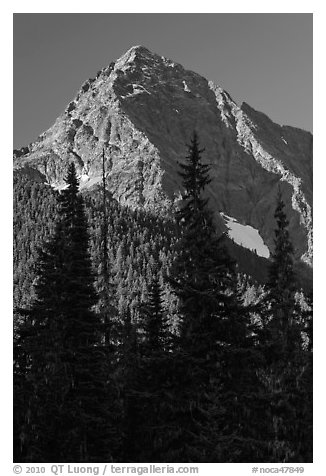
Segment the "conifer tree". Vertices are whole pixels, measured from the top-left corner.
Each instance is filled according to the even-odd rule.
[[[141,442],[138,441],[139,431],[143,422],[144,415],[140,395],[141,388],[140,377],[141,373],[137,331],[137,325],[133,322],[130,307],[126,306],[121,314],[122,327],[121,332],[122,339],[121,346],[120,364],[118,369],[123,403],[122,431],[123,435],[122,448],[122,460],[128,462],[135,462],[139,461],[139,453],[138,449]]]
[[[239,365],[234,353],[238,348],[249,347],[250,338],[249,319],[244,319],[241,305],[236,290],[236,279],[235,266],[223,244],[223,237],[218,237],[214,227],[212,215],[208,207],[208,200],[203,197],[203,191],[209,183],[209,166],[202,162],[197,136],[194,132],[186,162],[181,165],[184,190],[183,202],[177,218],[181,228],[181,237],[176,249],[176,257],[171,269],[169,280],[180,301],[180,336],[175,360],[174,377],[174,410],[174,435],[169,436],[174,439],[173,446],[180,451],[169,454],[179,461],[225,461],[225,455],[217,436],[222,427],[224,432],[229,432],[223,420],[224,410],[221,404],[226,402],[226,394],[232,385],[236,389]],[[239,427],[239,422],[228,424],[232,435],[234,427]],[[237,401],[239,395],[233,391],[233,402]],[[232,416],[229,412],[226,416],[232,421]],[[252,358],[247,357],[252,363]]]
[[[267,286],[268,292],[267,300],[269,308],[269,319],[268,328],[271,334],[272,340],[289,350],[294,348],[293,346],[298,345],[300,340],[298,333],[298,327],[295,318],[298,311],[295,300],[296,282],[293,264],[293,247],[289,237],[288,227],[289,223],[284,211],[285,205],[279,188],[277,198],[277,203],[274,216],[276,221],[277,226],[275,230],[275,247],[271,259],[271,264],[269,270],[269,277]]]
[[[269,405],[265,418],[269,423],[266,434],[270,440],[269,445],[270,451],[268,457],[270,461],[283,462],[300,461],[300,448],[310,444],[301,435],[307,434],[302,426],[305,403],[305,390],[302,379],[309,379],[306,373],[309,360],[303,348],[302,335],[303,330],[300,317],[300,311],[295,298],[296,285],[293,264],[293,249],[288,230],[288,222],[284,209],[285,205],[280,190],[278,192],[275,214],[276,225],[275,234],[275,248],[272,254],[267,289],[264,317],[265,324],[261,336],[262,345],[264,356],[264,365],[260,373],[260,377],[264,386]]]
[[[112,350],[112,334],[114,322],[116,315],[115,295],[111,275],[109,268],[108,241],[108,225],[107,202],[106,177],[105,166],[105,154],[103,148],[102,155],[102,197],[101,210],[102,214],[101,221],[101,259],[100,270],[98,279],[99,291],[99,302],[100,314],[102,315],[104,335],[104,340],[107,351]]]
[[[28,370],[28,363],[26,353],[21,349],[20,340],[20,329],[24,329],[26,316],[23,310],[14,309],[14,316],[13,357],[14,366],[13,371],[13,429],[13,461],[23,461],[25,460],[28,448],[26,425],[26,410],[28,407],[28,401],[27,397],[30,392],[29,383],[27,378]]]
[[[167,442],[162,441],[166,423],[165,418],[164,407],[166,400],[166,394],[170,389],[170,379],[172,339],[167,319],[167,314],[163,304],[162,291],[157,273],[152,279],[147,298],[140,308],[140,323],[143,333],[140,349],[140,358],[139,395],[142,410],[143,420],[138,429],[137,441],[138,445],[138,454],[141,461],[153,462],[158,461],[164,462],[162,450]]]
[[[88,232],[82,197],[78,192],[78,182],[74,165],[70,163],[66,180],[67,186],[58,197],[58,219],[53,237],[40,252],[37,268],[38,279],[35,285],[36,298],[19,333],[17,344],[18,353],[25,358],[26,378],[25,399],[27,403],[24,436],[27,448],[25,458],[27,462],[40,461],[75,461],[80,462],[105,460],[110,457],[107,443],[110,438],[110,430],[107,423],[108,418],[106,382],[106,372],[103,368],[104,356],[101,344],[101,325],[99,317],[92,311],[97,299],[93,285],[94,280],[88,249]]]
[[[169,330],[166,313],[163,308],[163,303],[162,292],[158,276],[154,276],[150,288],[147,300],[141,307],[141,312],[144,331],[144,342],[143,344],[144,352],[150,355],[163,352],[169,349],[171,340]]]
[[[184,192],[182,205],[176,216],[181,228],[181,238],[177,244],[176,257],[170,272],[170,281],[181,302],[181,312],[182,316],[180,334],[184,347],[191,349],[193,344],[195,353],[199,351],[197,327],[202,327],[201,319],[205,319],[215,311],[217,306],[229,300],[226,291],[233,282],[234,276],[232,271],[234,265],[222,243],[222,239],[217,236],[213,223],[212,214],[208,208],[208,199],[203,198],[203,191],[210,182],[208,165],[202,163],[201,156],[202,152],[199,148],[197,135],[194,133],[189,149],[189,153],[185,164],[180,164],[182,171],[180,175],[183,180]],[[206,353],[206,345],[203,341],[204,349]],[[195,343],[191,342],[194,337]],[[185,311],[186,316],[182,317]]]

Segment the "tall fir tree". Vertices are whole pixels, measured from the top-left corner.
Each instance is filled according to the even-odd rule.
[[[102,155],[102,197],[101,210],[102,214],[101,219],[101,238],[100,242],[101,246],[101,259],[98,280],[99,308],[103,323],[103,330],[105,346],[108,352],[112,351],[114,347],[112,343],[114,339],[114,326],[116,319],[117,310],[116,309],[116,298],[112,274],[110,271],[110,260],[108,250],[108,209],[106,177],[105,162],[105,152],[103,148]]]
[[[24,360],[26,386],[25,387],[26,416],[23,429],[25,444],[24,460],[29,462],[42,461],[76,461],[81,462],[106,460],[110,458],[108,447],[111,431],[107,424],[108,418],[106,378],[107,372],[103,367],[104,355],[101,343],[101,319],[92,311],[97,299],[93,285],[94,281],[88,249],[88,232],[82,197],[79,193],[75,167],[73,163],[69,165],[66,181],[67,186],[58,196],[58,210],[59,216],[53,237],[40,252],[37,268],[38,279],[35,285],[36,298],[19,331],[16,345],[18,360]]]
[[[236,290],[236,281],[235,264],[231,259],[223,243],[224,236],[218,237],[214,226],[212,214],[208,207],[208,200],[203,197],[203,191],[210,182],[208,165],[203,164],[196,133],[194,133],[185,164],[181,164],[184,192],[182,205],[177,217],[181,230],[181,237],[176,249],[176,257],[171,268],[169,280],[180,302],[180,336],[176,353],[174,373],[174,409],[171,403],[171,412],[174,416],[174,423],[171,423],[175,451],[168,456],[181,461],[222,462],[227,457],[217,434],[223,429],[226,441],[236,428],[241,427],[237,412],[229,407],[242,407],[237,403],[240,391],[245,392],[245,388],[232,394],[232,399],[228,404],[229,425],[225,425],[225,416],[226,393],[237,386],[237,381],[239,364],[235,352],[239,348],[246,348],[246,359],[252,363],[253,359],[249,355],[250,318],[244,312]],[[248,370],[245,375],[250,380],[254,373],[248,376]],[[254,385],[250,381],[250,392]],[[232,410],[234,415],[232,424]]]
[[[142,305],[141,308],[142,326],[144,331],[143,350],[144,354],[154,355],[152,354],[168,351],[171,345],[171,335],[169,330],[169,326],[166,313],[163,306],[163,302],[162,291],[158,276],[154,274],[150,287],[147,299]]]
[[[162,451],[167,443],[164,439],[166,425],[164,407],[170,387],[170,373],[172,358],[172,338],[166,312],[163,302],[163,294],[158,275],[154,272],[147,298],[142,304],[140,310],[140,324],[142,331],[140,349],[140,390],[139,394],[142,404],[142,414],[146,416],[138,430],[138,449],[139,461],[158,462],[164,462]]]
[[[218,237],[213,224],[212,214],[208,207],[208,199],[203,198],[203,191],[210,182],[208,165],[202,163],[201,154],[204,151],[199,149],[197,134],[194,133],[189,149],[189,153],[184,164],[180,164],[184,190],[182,206],[176,215],[181,231],[181,237],[176,248],[176,258],[170,271],[170,280],[175,292],[180,299],[181,319],[180,333],[183,347],[195,352],[199,351],[199,336],[197,332],[197,327],[202,328],[201,320],[211,316],[218,306],[229,300],[226,291],[234,281],[233,269],[234,265],[222,243],[223,239]],[[205,336],[202,344],[206,354]]]
[[[126,306],[121,313],[121,338],[120,353],[118,371],[118,379],[120,383],[123,404],[122,429],[123,438],[122,443],[122,460],[126,462],[139,462],[139,453],[138,449],[141,442],[138,441],[139,431],[143,422],[142,402],[140,397],[141,389],[141,384],[140,380],[141,372],[138,336],[138,327],[132,318],[130,306]]]
[[[298,326],[295,318],[298,311],[298,307],[295,300],[295,293],[297,288],[294,268],[293,247],[289,235],[288,227],[289,223],[284,210],[285,204],[280,189],[278,189],[277,202],[274,216],[276,221],[275,237],[274,242],[275,247],[271,259],[271,264],[269,268],[269,277],[267,285],[268,295],[267,299],[269,312],[268,327],[273,342],[277,342],[286,349],[290,350],[299,344]]]
[[[290,238],[288,228],[289,223],[284,210],[285,206],[282,195],[279,188],[276,202],[275,217],[276,224],[275,233],[275,247],[271,257],[271,261],[267,286],[267,294],[265,299],[264,326],[261,335],[261,339],[264,357],[264,365],[260,371],[260,379],[264,386],[269,405],[266,409],[265,421],[269,423],[266,427],[266,436],[269,440],[269,452],[267,456],[270,461],[281,462],[302,461],[301,457],[310,459],[308,450],[312,436],[303,425],[307,426],[307,418],[303,417],[307,410],[306,401],[310,391],[309,387],[310,357],[304,348],[302,339],[303,329],[301,312],[295,298],[296,284],[294,269],[293,247]],[[308,388],[303,384],[308,381]]]

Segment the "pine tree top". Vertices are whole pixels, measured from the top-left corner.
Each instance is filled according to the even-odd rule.
[[[203,164],[201,155],[204,150],[199,148],[199,145],[197,133],[194,131],[191,139],[191,143],[188,147],[188,154],[184,163],[179,163],[180,167],[183,170],[178,173],[182,178],[182,184],[184,188],[183,198],[185,205],[180,211],[177,216],[180,222],[184,220],[188,221],[189,218],[195,214],[199,213],[203,213],[205,209],[207,214],[207,207],[208,200],[203,198],[202,193],[207,185],[211,182],[209,175],[209,164]]]

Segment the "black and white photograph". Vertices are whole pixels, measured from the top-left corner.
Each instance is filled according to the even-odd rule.
[[[304,465],[313,461],[313,13],[18,13],[13,13],[13,463],[20,469],[37,464],[80,464],[84,473],[96,463],[148,465],[184,465],[185,473],[202,463],[252,463],[252,472],[259,474],[260,465],[292,468],[291,473],[303,473]]]

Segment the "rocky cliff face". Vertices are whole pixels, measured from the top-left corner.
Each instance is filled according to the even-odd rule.
[[[201,145],[206,148],[202,155],[204,161],[211,164],[212,181],[207,192],[210,198],[210,207],[214,210],[218,226],[222,230],[225,226],[222,212],[236,219],[239,223],[257,228],[269,250],[273,249],[274,212],[277,187],[281,187],[286,202],[291,234],[297,257],[311,264],[312,254],[312,135],[302,130],[275,124],[268,117],[245,104],[239,107],[225,91],[194,72],[185,70],[182,66],[139,46],[132,48],[114,63],[98,72],[96,77],[85,82],[76,96],[52,127],[27,148],[15,153],[15,168],[34,169],[43,174],[48,184],[61,188],[68,162],[74,160],[79,172],[82,187],[92,187],[101,180],[101,153],[105,150],[108,185],[114,197],[122,203],[135,207],[143,207],[158,213],[167,213],[179,199],[181,186],[178,174],[178,162],[184,159],[193,129],[197,131]]]

